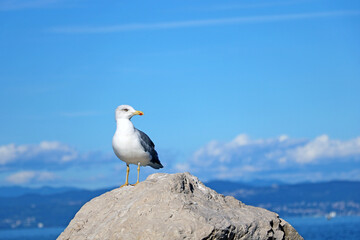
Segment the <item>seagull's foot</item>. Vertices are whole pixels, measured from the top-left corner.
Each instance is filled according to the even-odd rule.
[[[122,185],[119,187],[121,188],[125,186],[129,186],[129,183],[126,183]]]
[[[135,184],[131,184],[131,186],[136,186],[139,182],[138,180]]]

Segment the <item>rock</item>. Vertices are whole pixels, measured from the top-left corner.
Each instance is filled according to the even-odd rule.
[[[142,182],[135,186],[131,186],[115,189],[91,200],[82,207],[64,231],[57,240],[80,240],[84,239],[101,240],[110,240],[121,239],[128,240],[137,239],[141,240],[152,239],[158,240],[163,239],[169,240],[184,239],[200,239],[204,240],[217,239],[279,239],[292,240],[303,239],[291,225],[280,218],[276,213],[260,208],[246,205],[230,196],[224,196],[207,187],[195,177],[188,173],[167,174],[159,173],[148,176],[146,181]]]

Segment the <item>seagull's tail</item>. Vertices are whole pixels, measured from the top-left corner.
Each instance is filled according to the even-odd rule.
[[[155,169],[158,169],[163,168],[163,165],[159,162],[150,162],[148,165]]]

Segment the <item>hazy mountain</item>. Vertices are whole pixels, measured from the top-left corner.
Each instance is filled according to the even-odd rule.
[[[77,188],[71,187],[57,187],[59,188],[51,187],[47,186],[39,188],[31,188],[16,186],[10,186],[8,187],[0,187],[0,197],[14,197],[21,196],[27,194],[33,194],[48,195],[52,194],[61,193],[74,190],[77,190]]]
[[[308,202],[313,201],[325,200],[330,201],[355,201],[360,202],[360,182],[350,181],[336,181],[315,183],[285,184],[273,184],[270,186],[265,186],[255,187],[250,185],[224,181],[211,181],[205,184],[220,193],[227,195],[231,195],[243,201],[249,201],[253,204],[260,204],[269,202],[276,203],[286,203],[299,201],[299,200]]]
[[[333,210],[340,215],[360,215],[360,182],[344,181],[337,181],[318,183],[305,183],[289,185],[281,185],[273,184],[272,186],[260,187],[255,187],[247,185],[237,185],[232,182],[216,181],[210,181],[206,185],[225,195],[231,195],[240,200],[246,204],[258,206],[277,212],[282,216],[296,216],[325,215]]]

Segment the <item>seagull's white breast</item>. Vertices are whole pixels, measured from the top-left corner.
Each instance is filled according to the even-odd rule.
[[[113,137],[112,144],[114,152],[118,158],[125,162],[129,164],[136,164],[136,166],[139,162],[142,166],[148,165],[150,161],[150,157],[149,153],[145,152],[140,142],[139,136],[137,134],[131,122],[128,120],[122,122],[118,122],[118,127]]]

